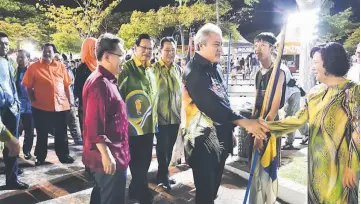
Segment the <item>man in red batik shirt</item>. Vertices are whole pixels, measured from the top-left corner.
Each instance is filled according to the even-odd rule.
[[[125,203],[125,194],[127,173],[127,169],[130,158],[129,154],[128,135],[128,125],[125,104],[118,91],[115,75],[119,74],[124,60],[124,53],[122,40],[111,34],[106,33],[100,36],[96,43],[96,54],[98,62],[98,66],[94,72],[89,76],[85,83],[82,95],[83,99],[84,115],[84,136],[83,163],[90,172],[95,181],[95,186],[93,190],[90,203],[113,204],[121,204]]]

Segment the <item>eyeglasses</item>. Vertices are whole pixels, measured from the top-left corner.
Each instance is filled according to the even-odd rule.
[[[142,50],[147,51],[152,51],[153,49],[154,48],[149,48],[142,46],[139,45],[138,47],[142,48]]]
[[[118,56],[119,58],[123,58],[124,56],[124,55],[111,52],[108,51],[108,53]]]
[[[175,50],[164,50],[165,52],[170,53],[175,53],[177,51]]]

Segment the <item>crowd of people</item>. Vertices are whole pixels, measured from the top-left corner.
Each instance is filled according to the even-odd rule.
[[[30,54],[24,50],[17,50],[17,69],[9,57],[9,39],[5,33],[0,32],[0,141],[6,142],[3,152],[6,177],[6,188],[11,189],[26,189],[30,186],[18,180],[18,156],[20,149],[19,140],[20,120],[24,130],[23,154],[25,159],[30,159],[36,127],[35,166],[43,165],[47,157],[49,133],[55,136],[55,151],[61,163],[73,163],[74,159],[70,156],[67,132],[68,127],[75,144],[84,146],[82,160],[87,171],[94,181],[90,203],[115,204],[125,203],[125,194],[128,165],[132,176],[128,193],[130,199],[138,200],[142,204],[153,203],[153,196],[148,186],[147,174],[152,159],[153,139],[157,138],[156,151],[158,163],[157,184],[169,192],[176,181],[170,177],[168,170],[176,140],[181,138],[187,162],[192,169],[196,190],[195,203],[200,204],[212,204],[217,196],[226,159],[234,146],[233,130],[237,126],[245,128],[249,134],[249,158],[250,164],[256,152],[261,155],[257,161],[250,191],[249,202],[253,204],[275,203],[277,196],[277,169],[280,164],[281,136],[288,133],[285,149],[292,149],[295,129],[301,129],[309,142],[308,167],[308,203],[358,203],[359,172],[360,168],[359,155],[360,140],[359,125],[359,84],[344,77],[350,68],[346,52],[340,43],[331,43],[313,48],[310,55],[314,62],[312,69],[320,84],[307,93],[305,106],[300,108],[300,98],[306,94],[295,82],[288,68],[278,62],[273,55],[276,49],[276,39],[273,33],[260,33],[254,40],[255,56],[260,67],[255,76],[256,95],[252,118],[247,118],[231,109],[220,62],[222,54],[222,31],[218,26],[209,23],[200,28],[195,36],[197,50],[185,66],[183,60],[176,62],[176,43],[172,37],[165,37],[160,40],[158,58],[151,62],[154,52],[154,39],[147,34],[140,34],[135,42],[132,56],[127,56],[122,39],[112,34],[106,33],[97,38],[87,38],[83,43],[81,51],[81,62],[74,71],[75,64],[65,55],[60,55],[53,43],[43,44],[41,59],[29,64]],[[257,63],[251,58],[240,60],[240,66],[253,66]],[[284,106],[287,118],[279,120],[278,110]]]

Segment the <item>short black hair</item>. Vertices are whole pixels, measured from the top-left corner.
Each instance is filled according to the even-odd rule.
[[[174,41],[173,37],[165,37],[161,39],[160,44],[160,49],[163,49],[164,45],[165,42],[174,43],[175,43],[175,39]]]
[[[259,34],[255,37],[254,41],[265,41],[271,44],[272,45],[276,45],[274,44],[278,41],[277,40],[274,34],[270,32],[263,32]]]
[[[19,49],[18,52],[19,53],[20,52],[24,53],[25,56],[30,59],[30,53],[27,51],[23,49]]]
[[[75,61],[73,60],[70,61],[71,63],[75,63]]]
[[[146,34],[140,34],[136,40],[135,44],[138,46],[139,46],[142,39],[144,39],[152,41],[152,37],[151,39],[150,35]]]
[[[68,61],[68,57],[64,54],[62,54],[62,57],[64,61]]]
[[[310,56],[312,59],[316,52],[319,52],[321,56],[323,62],[323,66],[329,74],[339,77],[345,76],[349,70],[350,66],[347,54],[344,48],[341,44],[335,42],[331,42],[324,45],[322,45],[316,46],[311,49]]]
[[[3,32],[0,32],[0,38],[4,38],[4,37],[8,38],[8,35]]]
[[[104,54],[104,52],[109,51],[111,52],[116,50],[116,46],[120,43],[124,43],[123,42],[121,39],[114,35],[109,33],[105,33],[105,34],[100,35],[96,42],[96,46],[95,51],[98,62],[99,61],[101,60]]]
[[[53,48],[54,53],[59,53],[55,45],[56,44],[50,43],[45,43],[43,47],[42,48],[44,51],[45,47],[52,46],[50,47],[54,47]]]

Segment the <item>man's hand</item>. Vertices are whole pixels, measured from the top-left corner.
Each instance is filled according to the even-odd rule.
[[[14,157],[18,155],[19,155],[20,151],[20,145],[18,139],[14,138],[16,137],[11,137],[13,138],[9,141],[5,143],[5,145],[9,150],[9,155],[10,157]]]
[[[344,166],[343,175],[342,182],[343,186],[348,188],[351,189],[355,187],[356,185],[356,173],[350,168],[346,166],[345,168]]]
[[[260,123],[259,120],[241,119],[235,121],[235,124],[239,126],[244,128],[255,137],[258,139],[263,140],[264,140],[268,137],[267,136],[265,132],[269,132],[269,131],[268,127],[263,124]]]
[[[258,150],[259,151],[261,151],[263,147],[263,140],[262,140],[255,138],[254,141],[254,148]]]
[[[105,173],[109,175],[114,175],[116,170],[116,163],[114,157],[110,154],[106,155],[102,155],[102,162],[104,170]]]
[[[108,146],[104,143],[96,143],[96,145],[101,154],[102,159],[102,163],[103,167],[105,173],[110,175],[114,175],[114,174],[116,170],[116,163],[114,158]]]

